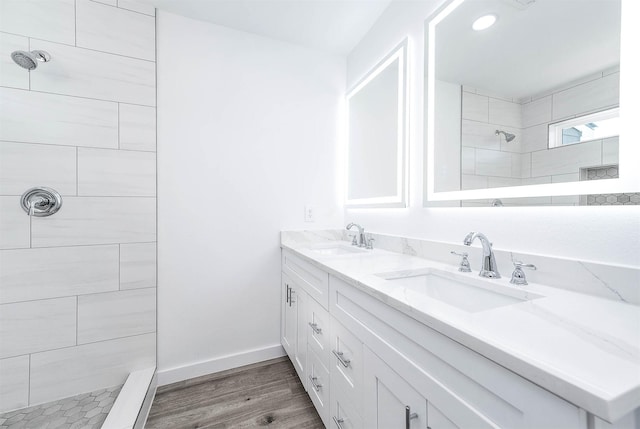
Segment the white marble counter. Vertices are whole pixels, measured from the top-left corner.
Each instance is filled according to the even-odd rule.
[[[505,288],[512,288],[543,297],[479,312],[469,313],[423,294],[405,288],[373,274],[380,273],[431,268],[443,271],[452,276],[478,278],[477,269],[470,273],[459,273],[454,266],[418,257],[376,249],[362,253],[344,255],[323,255],[311,249],[316,243],[341,239],[340,232],[327,231],[292,235],[283,233],[282,246],[335,276],[477,352],[572,403],[607,421],[614,422],[640,406],[640,306],[547,286],[530,282],[528,286],[514,286],[509,284],[509,275],[505,271],[501,279],[486,280]]]

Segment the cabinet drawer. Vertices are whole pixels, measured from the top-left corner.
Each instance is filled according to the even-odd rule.
[[[332,318],[331,335],[331,363],[329,368],[331,376],[332,386],[332,390],[342,392],[343,396],[351,402],[358,413],[363,414],[363,344],[357,337],[336,320]]]
[[[308,262],[300,258],[285,250],[282,251],[282,270],[302,287],[306,290],[306,292],[324,308],[328,310],[328,273]]]
[[[345,395],[343,390],[335,387],[332,380],[331,390],[330,423],[330,429],[364,429],[363,420],[360,414],[356,410],[352,403]]]
[[[316,354],[326,368],[330,367],[331,355],[332,357],[330,346],[331,346],[330,333],[331,325],[329,312],[314,300],[310,298],[308,305],[308,316],[306,329],[309,331],[307,337],[308,345]]]
[[[309,395],[313,403],[325,426],[329,427],[330,402],[329,404],[330,381],[329,372],[313,351],[309,348],[307,357],[308,371],[308,378],[307,382]]]

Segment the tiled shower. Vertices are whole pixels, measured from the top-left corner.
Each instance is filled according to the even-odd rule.
[[[97,1],[85,0],[0,0],[0,379],[0,415],[15,410],[122,385],[130,372],[156,366],[156,102],[155,9],[126,0]],[[48,217],[32,217],[20,207],[21,195],[28,189],[41,186],[54,189],[63,197],[60,211]],[[52,59],[29,72],[11,62],[11,52],[45,50]]]

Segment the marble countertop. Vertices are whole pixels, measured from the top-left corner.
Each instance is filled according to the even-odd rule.
[[[453,278],[478,280],[477,270],[471,273],[460,273],[453,266],[425,259],[378,249],[346,255],[324,255],[313,249],[320,243],[283,239],[281,246],[359,289],[572,403],[607,421],[614,422],[640,406],[640,306],[601,298],[534,283],[524,286],[509,285],[509,276],[503,274],[503,278],[486,280],[499,288],[519,288],[519,294],[539,295],[543,297],[478,312],[467,312],[383,278],[374,274],[412,270],[438,270]],[[324,237],[324,244],[332,239]],[[348,246],[349,242],[337,242]]]

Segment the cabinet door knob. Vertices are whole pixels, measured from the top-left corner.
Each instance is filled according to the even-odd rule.
[[[342,424],[344,421],[344,419],[340,419],[335,416],[333,416],[333,420],[336,425],[338,429],[343,429]]]
[[[322,386],[322,385],[317,383],[317,377],[312,377],[310,374],[309,378],[315,391],[318,392]]]
[[[309,322],[309,325],[316,334],[321,334],[322,330],[321,328],[318,328],[317,323],[315,323]]]
[[[413,419],[418,418],[418,417],[417,413],[411,413],[410,405],[409,407],[408,404],[405,408],[405,417],[406,429],[410,429],[410,421]]]
[[[335,350],[332,350],[332,352],[336,357],[341,364],[346,368],[350,366],[350,362],[352,362],[348,359],[345,359],[344,356],[343,352],[339,352]]]

